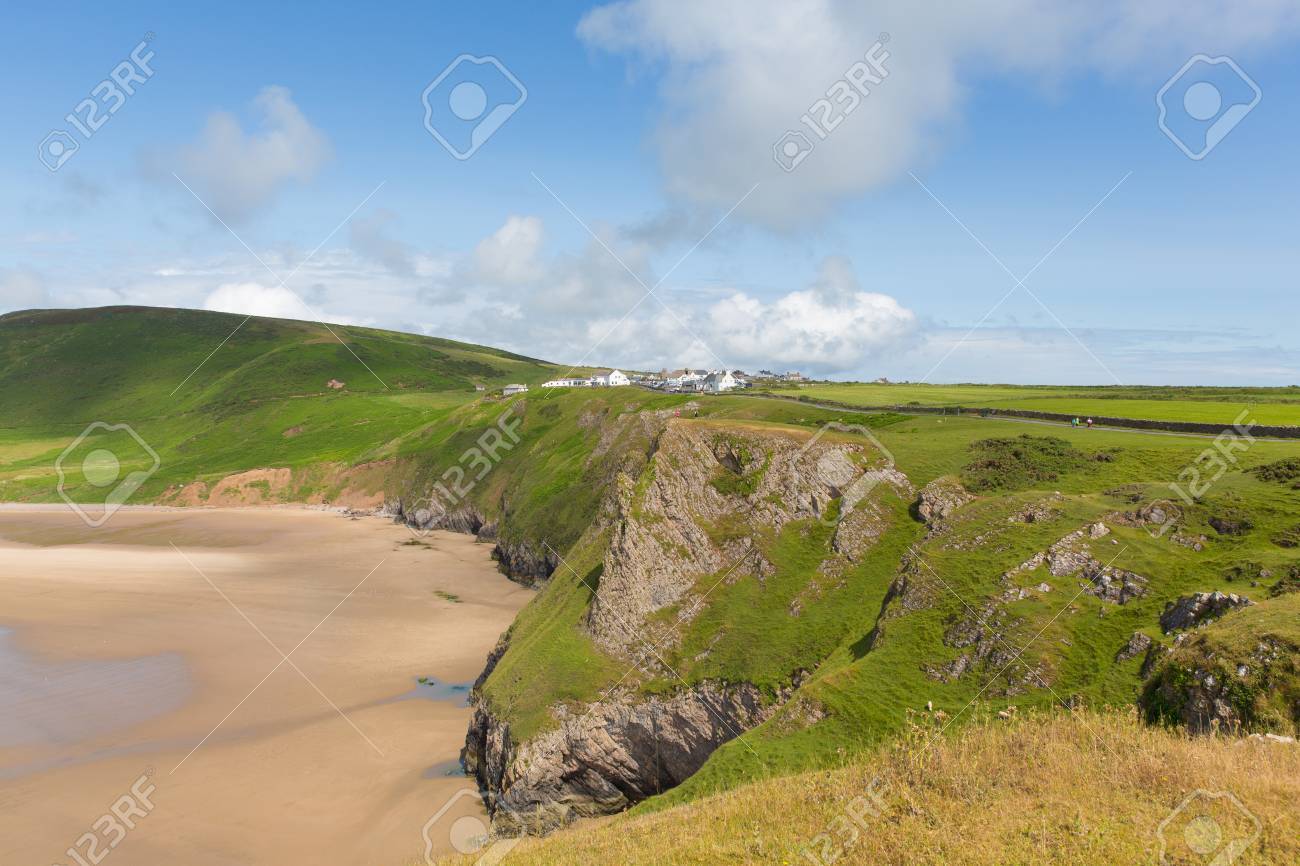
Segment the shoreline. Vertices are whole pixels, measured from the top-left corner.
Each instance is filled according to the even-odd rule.
[[[457,687],[477,676],[493,644],[533,593],[498,573],[486,549],[470,536],[438,531],[409,546],[406,528],[386,521],[328,520],[349,510],[315,506],[127,506],[100,530],[89,531],[64,504],[0,504],[0,590],[8,599],[0,626],[8,630],[0,663],[35,684],[22,707],[27,742],[0,739],[0,800],[13,805],[0,819],[0,859],[54,861],[146,766],[153,768],[159,806],[173,817],[142,825],[124,845],[137,851],[130,862],[211,864],[299,859],[349,863],[404,863],[423,854],[422,826],[445,801],[458,796],[451,816],[482,816],[480,798],[455,794],[475,786],[463,776],[429,775],[428,770],[458,760],[470,714]],[[119,706],[157,709],[120,726],[99,725],[95,717],[122,717]],[[63,715],[91,720],[67,736],[42,721]],[[157,659],[172,654],[184,667],[156,677]],[[420,676],[446,687],[422,691]],[[453,592],[456,604],[436,595]],[[451,850],[444,838],[434,850]]]

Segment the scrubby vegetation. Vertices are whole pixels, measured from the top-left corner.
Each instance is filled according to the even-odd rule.
[[[1300,565],[1292,565],[1269,589],[1269,596],[1274,597],[1294,593],[1300,593]]]
[[[1289,485],[1296,489],[1300,489],[1300,458],[1289,458],[1257,467],[1252,471],[1254,475],[1262,480]]]
[[[1273,535],[1271,540],[1278,546],[1289,549],[1300,547],[1300,524],[1296,524],[1285,528]]]
[[[1287,736],[1300,735],[1300,594],[1268,592],[1268,601],[1236,611],[1212,622],[1176,648],[1147,684],[1142,701],[1150,721],[1175,725],[1192,724],[1199,729],[1218,728],[1240,732],[1274,733]]]
[[[971,445],[973,460],[962,469],[962,477],[969,489],[979,492],[1022,490],[1036,485],[1056,481],[1063,475],[1083,471],[1088,468],[1089,457],[1074,447],[1071,443],[1056,437],[1031,436],[1026,434],[1013,438],[997,438],[978,441]]]

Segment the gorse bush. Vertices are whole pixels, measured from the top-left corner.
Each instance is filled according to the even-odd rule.
[[[978,492],[1011,491],[1030,488],[1043,483],[1054,481],[1068,473],[1085,471],[1093,458],[1061,438],[1022,435],[1014,438],[995,438],[976,441],[969,446],[974,458],[962,469],[962,479],[970,489]]]

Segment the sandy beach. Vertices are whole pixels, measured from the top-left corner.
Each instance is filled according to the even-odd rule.
[[[0,862],[81,865],[69,847],[89,864],[109,852],[115,866],[250,864],[405,864],[424,860],[427,836],[434,852],[450,851],[447,823],[482,812],[471,782],[454,773],[468,718],[465,687],[480,672],[488,651],[532,593],[498,574],[486,547],[461,534],[438,533],[419,539],[388,521],[300,509],[123,510],[99,530],[90,530],[68,510],[8,508],[0,513]],[[122,833],[101,819],[138,783],[151,792]],[[436,826],[424,826],[449,800],[454,801]]]

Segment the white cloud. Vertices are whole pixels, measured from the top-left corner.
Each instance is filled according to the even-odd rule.
[[[35,272],[27,269],[0,269],[0,313],[45,307],[50,304],[50,298],[43,278]]]
[[[719,0],[689,5],[671,0],[622,0],[593,10],[581,20],[577,33],[589,45],[641,61],[662,72],[662,115],[653,137],[669,193],[680,200],[713,208],[730,208],[756,183],[760,184],[738,213],[774,228],[790,228],[825,216],[836,204],[893,179],[942,143],[944,130],[957,120],[969,90],[996,76],[1034,88],[1052,84],[1064,75],[1086,69],[1108,75],[1132,74],[1137,86],[1153,90],[1192,53],[1231,51],[1282,38],[1300,28],[1300,5],[1291,0],[1144,0],[1103,0],[1089,4],[1012,0],[934,6],[909,0]],[[889,33],[887,75],[823,141],[788,175],[773,161],[772,146],[787,129],[807,131],[799,119],[884,32]]]
[[[541,248],[544,225],[537,217],[514,217],[476,247],[473,274],[479,285],[473,293],[491,312],[468,324],[480,339],[530,354],[567,363],[614,363],[642,369],[685,364],[708,367],[783,364],[823,372],[854,370],[884,349],[905,344],[917,327],[916,316],[888,295],[862,291],[847,259],[832,257],[823,262],[817,278],[807,287],[766,301],[735,290],[721,300],[704,300],[689,292],[671,292],[662,287],[650,298],[641,283],[656,285],[648,274],[638,282],[601,243],[592,240],[579,255],[546,256]],[[647,269],[645,243],[628,243],[615,232],[606,231],[601,238],[639,276]]]
[[[543,225],[541,219],[535,216],[523,216],[511,215],[498,230],[478,244],[475,250],[476,275],[487,282],[508,285],[517,285],[536,279],[540,272],[540,266],[537,259],[543,240]]]
[[[707,341],[730,363],[753,365],[780,364],[824,372],[846,372],[859,370],[866,361],[878,356],[881,350],[900,346],[917,328],[917,316],[889,295],[861,291],[846,259],[832,258],[823,262],[818,281],[806,290],[791,292],[767,303],[740,292],[710,307]]]
[[[293,292],[282,286],[268,286],[253,282],[221,284],[203,300],[203,309],[215,311],[279,318],[310,320],[317,318]]]
[[[260,120],[257,129],[246,132],[237,117],[225,110],[212,113],[197,140],[181,150],[174,170],[223,219],[229,222],[241,222],[269,203],[286,184],[309,182],[331,155],[331,147],[325,134],[310,123],[293,101],[289,90],[280,86],[269,86],[262,89],[252,102]]]

